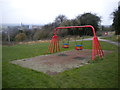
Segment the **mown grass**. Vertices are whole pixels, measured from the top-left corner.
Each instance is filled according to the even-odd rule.
[[[113,55],[108,55],[108,56],[104,58],[104,60],[94,63],[89,64],[79,68],[73,69],[69,71],[65,71],[65,72],[58,75],[54,76],[55,82],[56,80],[58,84],[59,82],[59,86],[63,88],[68,88],[66,87],[73,88],[114,88],[118,87],[118,78],[117,71],[118,73],[117,55],[115,54]]]
[[[109,36],[103,37],[100,39],[105,39],[117,42],[120,42],[120,35],[112,35],[114,36]]]
[[[47,43],[32,44],[9,46],[3,46],[2,50],[3,50],[2,54],[3,54],[2,60],[3,60],[2,64],[3,78],[2,80],[3,88],[65,88],[63,87],[70,88],[97,88],[95,87],[102,88],[114,88],[118,87],[118,55],[117,46],[105,42],[101,42],[102,48],[105,50],[112,50],[115,52],[111,54],[106,56],[105,56],[103,60],[98,60],[98,62],[92,63],[78,68],[63,72],[57,75],[53,76],[49,76],[41,72],[39,72],[26,68],[21,67],[10,63],[10,61],[19,59],[32,57],[45,54],[46,51],[49,44]],[[85,49],[91,49],[91,41],[84,41],[83,44]],[[75,42],[70,42],[70,48],[66,50],[69,50],[74,49],[75,44],[73,43]],[[61,48],[61,51],[65,51],[66,49]]]

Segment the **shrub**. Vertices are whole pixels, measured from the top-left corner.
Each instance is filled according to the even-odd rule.
[[[98,36],[102,36],[102,32],[99,31],[95,34]]]
[[[26,36],[25,33],[20,33],[18,34],[17,34],[15,38],[17,42],[18,41],[22,41],[25,40]]]
[[[120,35],[117,35],[116,39],[117,39],[119,43],[120,41]]]

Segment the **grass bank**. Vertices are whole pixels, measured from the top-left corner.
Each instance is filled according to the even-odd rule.
[[[26,68],[21,67],[16,65],[11,64],[10,61],[19,59],[28,58],[36,56],[45,54],[46,50],[47,52],[47,46],[50,44],[48,43],[28,44],[19,45],[11,46],[3,46],[2,50],[3,50],[2,54],[3,54],[2,60],[3,60],[2,64],[3,78],[2,80],[3,88],[64,88],[62,87],[71,88],[113,88],[117,88],[118,86],[118,55],[117,46],[105,42],[101,42],[102,48],[105,50],[112,50],[115,52],[106,56],[105,56],[103,60],[98,60],[97,62],[93,62],[90,64],[74,69],[66,71],[54,76],[49,76],[41,72],[39,72]],[[91,41],[84,41],[83,44],[85,49],[91,49]],[[68,50],[74,49],[75,44],[74,42],[70,42],[70,47]],[[61,51],[65,51],[66,49],[61,48]]]
[[[111,36],[106,36],[101,38],[101,39],[105,39],[117,42],[120,42],[120,35],[115,35]]]

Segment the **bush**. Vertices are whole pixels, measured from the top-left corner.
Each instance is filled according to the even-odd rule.
[[[116,39],[117,39],[119,43],[120,41],[120,35],[117,35]]]
[[[102,36],[102,32],[100,31],[99,31],[95,34],[98,36]]]
[[[22,41],[25,40],[26,36],[25,33],[20,33],[18,34],[17,34],[15,38],[17,42],[18,41]]]

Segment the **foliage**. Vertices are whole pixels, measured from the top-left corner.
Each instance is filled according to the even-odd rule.
[[[22,41],[25,40],[26,36],[25,33],[20,33],[18,34],[17,34],[15,38],[17,42],[18,41]]]
[[[9,26],[8,30],[4,30],[2,33],[2,41],[8,41],[8,34],[10,37],[9,36],[10,40],[11,41],[15,41],[15,37],[19,32],[19,31],[16,27],[14,28],[10,28]]]
[[[120,41],[120,35],[116,35],[118,36],[116,38],[119,43]]]
[[[100,17],[95,14],[89,13],[84,13],[84,14],[77,16],[77,18],[81,23],[81,25],[92,25],[95,29],[96,30],[100,29],[99,28],[99,23],[101,22]]]
[[[96,34],[98,36],[102,36],[103,34],[102,33],[104,32],[100,31],[97,31]]]
[[[25,31],[24,29],[24,32],[26,36],[26,40],[33,40],[33,37],[32,39],[34,32],[34,30],[30,30],[26,29]]]
[[[41,40],[45,38],[48,38],[50,33],[47,32],[49,31],[41,30],[40,31],[36,31],[33,37],[33,40]]]
[[[6,33],[4,32],[2,32],[2,41],[7,41],[7,37],[8,38]]]
[[[116,33],[114,34],[119,35],[120,35],[120,6],[117,11],[116,9],[113,13],[113,22],[112,26],[114,27]]]
[[[35,40],[46,39],[50,39],[53,35],[53,31],[56,27],[63,26],[75,26],[86,25],[90,24],[88,25],[93,25],[97,31],[98,29],[99,24],[100,20],[100,16],[99,18],[97,15],[90,13],[85,13],[83,14],[78,16],[74,19],[66,19],[68,18],[64,15],[59,15],[55,18],[54,22],[43,25],[41,28],[32,29],[32,30],[25,28],[19,29],[23,26],[19,27],[12,28],[14,29],[10,35],[10,39],[13,41],[15,41],[15,37],[17,41],[23,41],[24,39],[27,40]],[[81,30],[83,31],[81,31],[81,35],[85,35],[85,32],[88,31],[89,31],[89,36],[90,35],[92,35],[92,31],[91,29],[89,30],[89,28],[85,29],[82,30],[82,29],[79,29],[74,28],[72,29],[67,29],[61,30],[61,34],[62,33],[61,35],[59,31],[60,36],[67,35],[78,35],[80,31]],[[6,41],[7,41],[7,34],[4,33],[3,36],[3,40]],[[18,33],[23,33],[26,35],[22,35]]]
[[[64,15],[59,15],[55,18],[55,22],[57,26],[60,26],[60,24],[67,20],[67,17]]]
[[[75,19],[69,20],[67,20],[60,25],[63,26],[74,26],[87,25],[92,25],[95,29],[97,32],[99,29],[99,24],[101,20],[100,21],[100,17],[95,14],[89,13],[85,13],[81,15],[78,15]],[[81,29],[77,29],[75,28],[73,29],[68,29],[68,34],[71,35],[76,35],[81,34],[81,36],[86,34],[87,32],[88,31],[89,31],[89,35],[93,35],[92,32],[91,28],[83,28],[81,32],[81,33],[79,33],[80,31],[79,30]]]
[[[109,27],[105,26],[102,25],[101,29],[103,30],[101,31],[113,31],[113,30],[112,26],[107,26]]]

